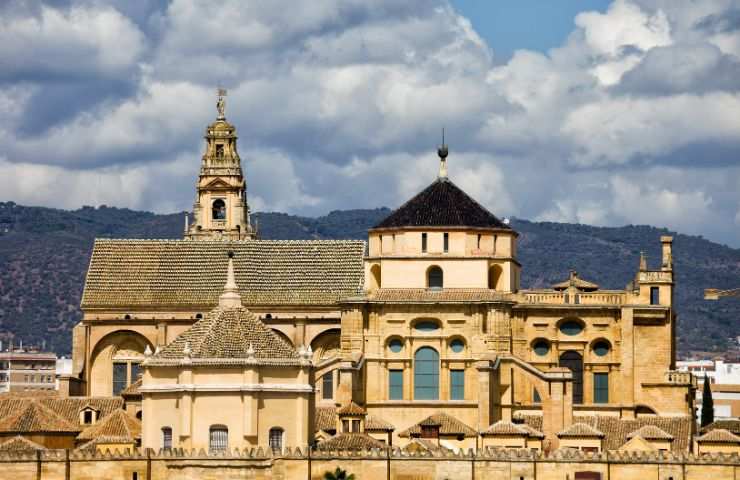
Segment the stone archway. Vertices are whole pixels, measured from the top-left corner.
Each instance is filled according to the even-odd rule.
[[[90,359],[88,392],[90,396],[112,396],[136,380],[140,364],[144,359],[144,352],[148,346],[153,352],[153,345],[142,335],[136,332],[128,330],[119,330],[111,333],[100,339],[93,349]]]

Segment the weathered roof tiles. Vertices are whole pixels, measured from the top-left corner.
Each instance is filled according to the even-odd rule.
[[[362,289],[364,279],[363,264],[365,242],[350,240],[277,241],[267,240],[225,241],[155,240],[125,240],[97,239],[95,243],[88,271],[81,304],[84,310],[128,306],[195,308],[207,310],[216,306],[226,279],[228,252],[233,251],[236,270],[236,280],[243,303],[247,305],[331,305],[341,298],[358,294]]]

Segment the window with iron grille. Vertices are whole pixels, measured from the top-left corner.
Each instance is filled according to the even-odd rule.
[[[279,427],[272,427],[269,432],[269,446],[274,449],[282,449],[283,437],[283,429]]]
[[[609,396],[608,373],[594,373],[594,403],[609,403]]]
[[[322,379],[322,399],[329,400],[333,399],[333,371],[325,373]]]
[[[464,389],[465,391],[464,382],[464,370],[450,370],[450,400],[464,400]]]
[[[119,395],[121,391],[127,387],[127,363],[113,363],[113,395]]]
[[[389,400],[403,400],[403,370],[389,370]]]
[[[209,436],[209,449],[213,451],[224,450],[228,449],[228,431],[227,427],[221,425],[219,426],[214,426],[210,427]]]
[[[172,429],[169,427],[163,427],[162,430],[162,445],[164,449],[171,449],[172,447]]]

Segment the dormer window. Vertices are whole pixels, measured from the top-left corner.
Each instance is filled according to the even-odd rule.
[[[95,424],[98,419],[99,413],[96,409],[89,405],[84,407],[80,410],[80,424],[85,425],[90,425]]]

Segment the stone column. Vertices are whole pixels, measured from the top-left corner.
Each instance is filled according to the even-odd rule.
[[[500,418],[500,414],[492,414],[497,402],[493,396],[496,392],[492,380],[492,376],[496,376],[498,372],[494,372],[489,361],[480,361],[475,363],[478,374],[478,384],[479,388],[478,399],[479,400],[478,407],[478,430],[482,431],[488,428],[495,420],[491,417]]]

